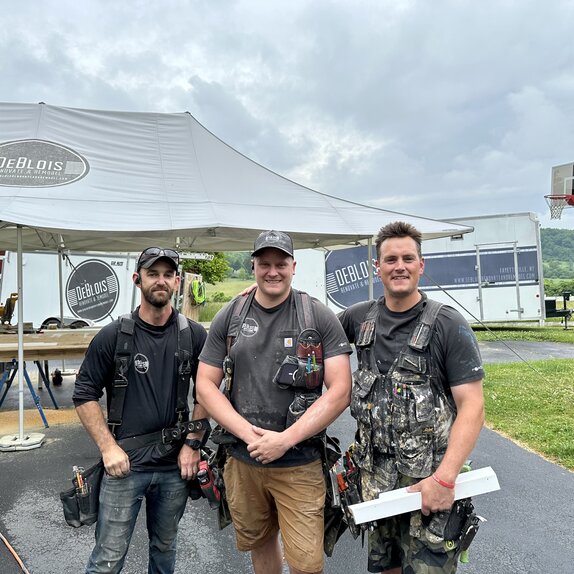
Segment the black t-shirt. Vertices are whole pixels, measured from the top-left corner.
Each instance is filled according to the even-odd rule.
[[[275,307],[266,309],[253,300],[235,343],[231,349],[230,355],[234,362],[234,374],[231,401],[236,411],[251,423],[265,429],[283,432],[289,407],[296,393],[291,388],[283,389],[273,382],[273,378],[285,357],[296,353],[297,338],[300,331],[293,292],[287,300]],[[316,330],[322,335],[324,359],[341,354],[350,353],[351,349],[344,332],[334,313],[316,299],[311,299]],[[211,325],[209,335],[200,357],[200,361],[219,368],[226,354],[226,339],[235,301],[218,313]],[[265,466],[294,466],[319,458],[318,450],[299,446],[289,451],[280,459]],[[253,464],[257,464],[248,454],[244,444],[229,450],[232,455]]]
[[[451,307],[443,305],[439,312],[435,325],[435,332],[432,336],[429,349],[436,368],[439,380],[446,392],[450,394],[450,387],[482,379],[484,375],[480,353],[474,333],[460,313]],[[427,299],[424,293],[422,300],[406,312],[394,312],[389,310],[384,303],[384,297],[378,299],[379,313],[376,325],[375,356],[379,370],[382,374],[386,374],[395,359],[406,343]],[[368,312],[371,301],[356,304],[341,312],[338,316],[350,342],[354,344],[359,335],[360,327]]]
[[[128,383],[122,416],[122,424],[116,427],[116,438],[120,439],[157,431],[175,425],[178,375],[178,365],[177,356],[179,331],[176,311],[174,311],[166,324],[162,326],[153,326],[140,319],[137,308],[132,315],[135,322],[133,345],[133,355],[128,372]],[[118,322],[114,321],[101,329],[91,342],[77,376],[73,396],[74,404],[79,405],[88,401],[99,401],[106,389],[108,410],[109,409],[115,368],[114,359],[118,327]],[[167,470],[176,468],[180,443],[169,448],[151,445],[128,451],[131,470]],[[192,380],[196,377],[199,356],[207,335],[205,329],[197,323],[188,320],[191,329],[192,347]]]

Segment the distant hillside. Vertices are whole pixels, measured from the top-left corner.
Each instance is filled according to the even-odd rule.
[[[550,229],[541,229],[541,240],[544,277],[548,279],[574,279],[574,230],[548,228]]]

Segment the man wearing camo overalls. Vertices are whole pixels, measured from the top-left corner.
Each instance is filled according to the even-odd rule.
[[[458,537],[467,517],[474,517],[470,503],[454,503],[454,483],[477,440],[484,420],[482,381],[484,374],[477,342],[472,331],[462,316],[452,308],[430,300],[417,288],[424,269],[420,232],[409,223],[395,222],[384,226],[378,233],[376,244],[380,277],[384,287],[384,296],[378,300],[355,304],[338,316],[350,340],[356,347],[359,367],[354,374],[351,411],[358,424],[353,455],[360,470],[362,497],[365,501],[377,498],[380,493],[405,486],[422,494],[421,510],[384,519],[369,533],[368,572],[392,574],[452,574],[456,571],[462,545]]]

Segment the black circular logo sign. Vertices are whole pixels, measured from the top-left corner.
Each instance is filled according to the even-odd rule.
[[[85,177],[89,171],[89,165],[86,159],[70,148],[50,141],[29,139],[4,143],[0,144],[0,186],[13,187],[54,187],[73,183]]]
[[[119,296],[119,284],[117,275],[112,268],[101,260],[89,259],[78,265],[69,276],[66,287],[66,295],[69,308],[76,317],[87,319],[97,322],[109,316],[117,304]]]

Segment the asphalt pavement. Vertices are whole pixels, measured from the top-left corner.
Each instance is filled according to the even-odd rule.
[[[529,341],[504,341],[485,342],[480,342],[479,345],[484,363],[526,362],[549,359],[574,359],[574,345],[563,343],[556,343]]]
[[[517,445],[494,432],[484,428],[472,456],[474,469],[491,466],[498,475],[501,491],[475,497],[474,502],[478,513],[486,519],[470,549],[470,563],[459,567],[460,574],[532,574],[540,572],[570,574],[574,568],[574,504],[574,474]],[[64,521],[58,492],[69,487],[72,465],[79,464],[87,467],[98,458],[97,450],[81,426],[76,423],[50,426],[42,431],[47,436],[41,448],[28,451],[0,452],[0,531],[13,547],[31,574],[74,574],[82,572],[92,547],[95,526],[72,529]],[[237,553],[231,527],[218,532],[215,513],[210,510],[205,500],[190,501],[179,527],[177,574],[246,574],[252,571],[248,555]],[[522,358],[497,343],[481,345],[485,363],[557,357],[574,358],[574,345],[509,344]],[[337,545],[333,557],[326,559],[325,570],[327,574],[347,574],[366,571],[366,550],[346,532]],[[147,571],[147,537],[143,511],[138,521],[124,570],[124,574],[141,574]],[[340,438],[343,446],[352,442],[355,425],[347,410],[331,427],[330,432]],[[0,540],[0,573],[17,574],[23,572]],[[70,408],[72,381],[66,378],[62,386],[54,389],[60,408]],[[58,415],[44,389],[39,391],[48,421],[57,419]],[[0,411],[0,422],[18,400],[14,388]]]

